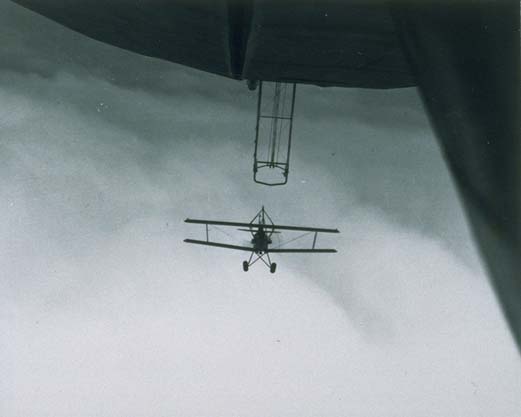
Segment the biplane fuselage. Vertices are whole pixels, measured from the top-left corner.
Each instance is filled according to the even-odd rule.
[[[263,228],[259,228],[255,233],[251,241],[253,245],[252,249],[256,254],[260,254],[267,253],[269,245],[272,241],[265,232]]]

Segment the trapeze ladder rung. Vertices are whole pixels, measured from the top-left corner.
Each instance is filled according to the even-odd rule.
[[[262,118],[275,119],[279,119],[292,120],[292,117],[288,116],[278,116],[266,115],[262,115],[258,117]]]
[[[284,162],[277,162],[273,163],[269,161],[257,161],[257,164],[275,164],[275,165],[283,167],[288,165],[288,163]]]
[[[266,164],[258,165],[257,164],[257,169],[261,169],[266,167],[271,168],[275,168],[279,169],[283,171],[287,170],[287,167],[278,163],[264,163]]]

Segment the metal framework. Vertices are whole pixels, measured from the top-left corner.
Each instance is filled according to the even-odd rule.
[[[256,129],[254,159],[254,181],[260,184],[273,186],[286,184],[288,179],[292,134],[296,87],[296,83],[272,82],[259,81],[258,95]]]

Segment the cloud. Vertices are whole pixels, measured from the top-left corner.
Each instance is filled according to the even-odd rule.
[[[129,54],[128,58],[145,75],[151,65],[169,88],[167,94],[138,81],[119,84],[81,69],[83,63],[55,68],[48,62],[52,76],[11,69],[0,74],[0,99],[4,110],[0,119],[0,190],[3,212],[0,222],[0,331],[3,335],[0,358],[2,415],[13,416],[242,415],[246,416],[387,415],[515,415],[520,405],[521,372],[518,355],[475,255],[448,175],[426,124],[407,131],[386,122],[379,125],[357,116],[372,109],[376,93],[303,87],[298,94],[295,144],[289,186],[280,188],[254,187],[251,174],[255,96],[237,83]],[[278,257],[278,272],[273,276],[261,267],[242,273],[243,254],[188,246],[181,239],[204,231],[181,222],[186,216],[249,220],[263,204],[279,222],[341,228],[341,236],[319,236],[319,245],[339,247],[339,255]],[[93,61],[108,47],[77,37]],[[412,107],[418,103],[413,93],[380,92],[381,97],[410,97]],[[38,59],[37,49],[20,50],[21,59]],[[362,105],[355,116],[344,110]],[[229,238],[214,229],[215,238]],[[14,39],[21,36],[10,24]],[[381,109],[394,106],[391,99]]]

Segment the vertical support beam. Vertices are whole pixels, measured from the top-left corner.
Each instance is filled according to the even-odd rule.
[[[261,79],[259,82],[258,93],[257,110],[256,125],[256,129],[254,149],[254,179],[258,169],[258,152],[259,132],[259,128],[261,112],[262,95],[262,91],[263,83]]]
[[[317,241],[317,236],[318,232],[316,232],[315,231],[314,236],[313,242],[312,249],[315,249],[316,239]]]
[[[277,143],[279,139],[277,135],[278,135],[279,111],[281,95],[281,82],[275,82],[275,87],[273,99],[273,104],[272,113],[273,117],[272,124],[270,132],[270,137],[269,141],[271,150],[269,153],[269,157],[270,167],[274,167],[276,162],[277,162],[275,157],[276,153]]]
[[[208,243],[209,240],[209,235],[208,224],[204,225],[206,226],[206,239]]]
[[[289,136],[288,143],[287,160],[287,164],[284,171],[284,175],[287,179],[289,172],[289,165],[291,149],[292,133],[293,124],[294,108],[295,104],[296,88],[296,83],[292,83],[292,89],[291,110],[290,115]]]

